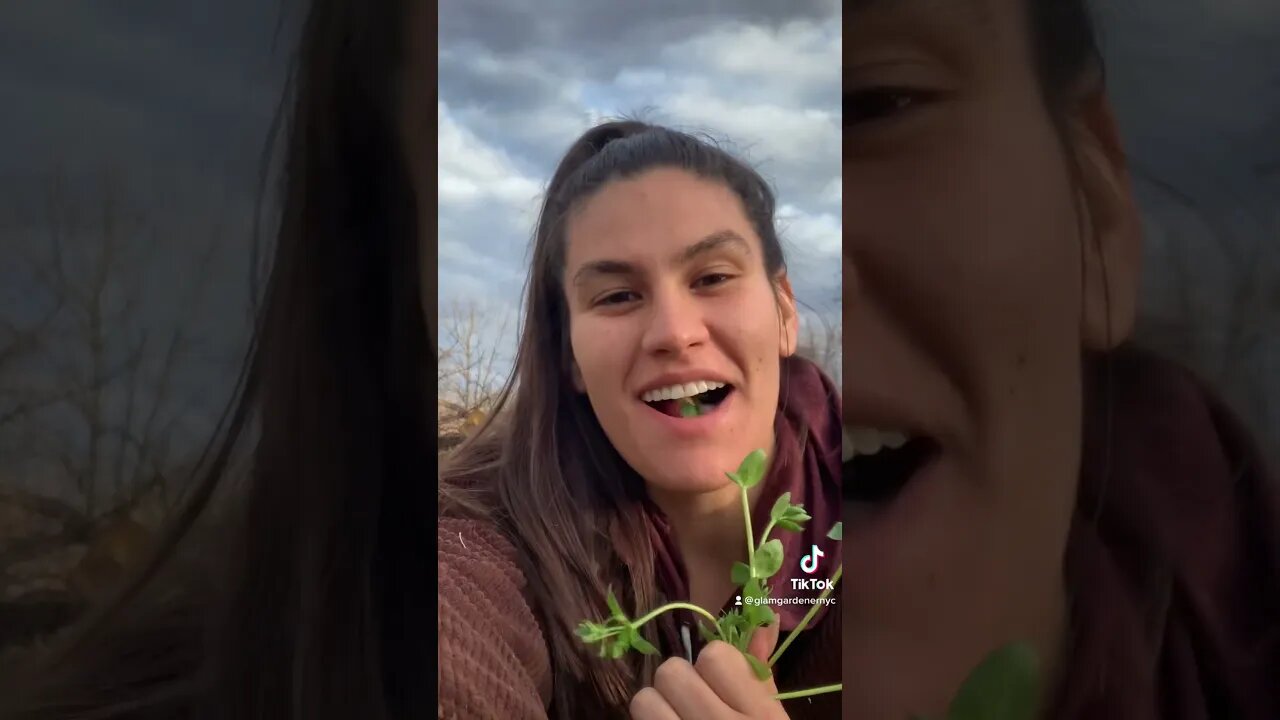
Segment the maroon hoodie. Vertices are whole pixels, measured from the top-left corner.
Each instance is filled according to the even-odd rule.
[[[1259,450],[1234,415],[1188,372],[1143,352],[1127,349],[1111,354],[1109,371],[1105,360],[1091,359],[1087,378],[1086,431],[1078,506],[1066,556],[1066,577],[1073,594],[1071,656],[1052,708],[1059,719],[1280,720],[1280,487],[1264,468]]]

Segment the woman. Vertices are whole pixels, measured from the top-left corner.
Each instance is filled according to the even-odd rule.
[[[813,516],[802,533],[781,535],[788,560],[771,584],[775,598],[819,595],[793,589],[789,579],[806,577],[796,562],[814,546],[828,558],[839,558],[839,543],[825,536],[839,518],[840,402],[830,382],[811,364],[794,356],[799,322],[774,219],[774,196],[759,175],[720,149],[683,133],[635,122],[617,122],[594,127],[573,144],[552,177],[537,226],[515,373],[491,420],[442,467],[441,523],[439,527],[441,700],[445,717],[564,717],[711,718],[733,708],[756,717],[778,717],[777,688],[756,680],[740,653],[722,644],[682,649],[680,625],[692,627],[698,618],[682,612],[661,616],[650,638],[662,654],[603,660],[575,634],[579,622],[607,617],[606,593],[612,587],[631,618],[669,602],[692,602],[715,613],[736,607],[729,567],[747,559],[739,488],[725,477],[755,448],[767,450],[771,469],[752,491],[753,528],[764,527],[775,500],[786,491]],[[807,633],[775,666],[777,686],[790,691],[838,682],[838,614],[820,608]],[[778,605],[780,621],[758,639],[757,656],[766,660],[778,633],[793,630],[810,606]],[[840,704],[837,695],[795,702],[792,717],[834,717]],[[705,398],[705,414],[681,418],[676,396]]]
[[[848,585],[844,594],[844,714],[851,718],[940,717],[967,673],[989,652],[1012,641],[1029,643],[1040,659],[1046,715],[1061,718],[1280,718],[1280,496],[1260,465],[1258,452],[1228,411],[1185,372],[1127,345],[1135,322],[1140,251],[1139,221],[1088,15],[1083,0],[899,1],[856,3],[846,19],[844,89],[845,330],[844,409],[855,439],[876,428],[906,432],[919,450],[913,458],[857,455],[846,465]]]

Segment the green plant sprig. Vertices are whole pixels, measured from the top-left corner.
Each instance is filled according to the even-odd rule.
[[[776,621],[777,617],[766,601],[771,590],[766,582],[779,571],[785,561],[782,541],[768,537],[775,528],[798,532],[811,517],[801,505],[790,503],[790,493],[784,493],[771,508],[770,520],[758,540],[753,534],[749,490],[763,480],[767,467],[765,451],[757,449],[744,458],[737,471],[725,474],[739,488],[744,518],[747,562],[735,562],[729,573],[734,584],[742,589],[743,608],[725,612],[718,618],[707,610],[691,603],[668,603],[633,621],[627,617],[610,588],[605,599],[611,614],[605,622],[584,621],[578,628],[578,636],[589,645],[599,645],[599,656],[618,660],[630,649],[653,656],[658,650],[640,634],[640,628],[663,613],[682,609],[691,611],[709,620],[711,629],[700,622],[697,629],[706,641],[721,640],[737,648],[747,660],[757,677],[763,680],[771,676],[771,668],[813,617],[831,590],[825,590],[811,609],[766,664],[746,651],[756,630]],[[841,684],[835,684],[778,694],[778,699],[788,699],[841,691]],[[837,523],[828,536],[840,540],[841,524]],[[681,413],[687,417],[690,410],[696,415],[697,407],[682,406]],[[831,581],[832,588],[839,580],[841,570],[837,570]]]

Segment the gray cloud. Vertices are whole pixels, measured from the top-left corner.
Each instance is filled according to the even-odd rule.
[[[819,20],[839,14],[839,0],[800,0],[785,3],[766,0],[684,2],[680,0],[659,0],[643,3],[613,3],[584,0],[564,0],[557,2],[527,3],[516,0],[488,0],[480,2],[455,2],[441,3],[439,16],[441,44],[453,43],[500,49],[503,53],[524,58],[559,58],[555,65],[576,67],[597,78],[609,77],[625,66],[643,64],[658,48],[678,42],[715,26],[737,21],[774,27],[798,19]]]

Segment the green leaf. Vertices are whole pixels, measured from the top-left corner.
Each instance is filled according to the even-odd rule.
[[[610,648],[609,657],[616,660],[622,657],[628,649],[628,644],[623,637],[618,637]]]
[[[758,627],[771,624],[774,619],[774,613],[768,605],[752,605],[746,609],[745,617],[750,627]]]
[[[684,418],[697,417],[700,413],[697,403],[686,398],[680,405],[679,410],[682,417]]]
[[[626,623],[628,619],[610,588],[607,593],[606,601],[613,618]]]
[[[967,678],[949,707],[948,720],[1034,720],[1039,705],[1038,663],[1034,650],[1025,644],[1013,643],[990,653]]]
[[[740,562],[735,562],[732,567],[731,574],[731,580],[737,586],[744,586],[751,578],[751,569],[746,563]]]
[[[803,507],[799,505],[792,505],[787,511],[783,518],[799,523],[807,521],[812,518]]]
[[[763,450],[757,449],[748,454],[739,467],[737,474],[741,480],[740,485],[748,489],[759,483],[763,478],[765,473],[766,455]]]
[[[777,521],[775,526],[779,528],[793,532],[798,532],[802,530],[802,526],[794,521],[786,519]]]
[[[744,598],[762,599],[768,596],[768,590],[763,584],[762,578],[753,578],[743,585],[743,594]]]
[[[740,487],[745,487],[744,483],[742,479],[738,473],[732,472],[725,472],[726,476],[736,485]]]
[[[767,680],[771,675],[771,669],[763,662],[754,656],[749,654],[743,653],[759,680]]]
[[[699,633],[703,640],[708,643],[720,639],[719,635],[714,631],[699,621],[698,626]]]
[[[753,560],[753,567],[755,578],[768,578],[776,574],[781,567],[784,553],[781,541],[777,539],[772,539],[765,543],[755,552]]]
[[[637,632],[631,640],[631,646],[638,651],[647,655],[654,655],[658,654],[657,648],[650,643],[642,636]]]
[[[842,541],[842,522],[837,522],[828,534],[828,538],[839,541]]]
[[[784,518],[786,512],[791,508],[790,500],[791,492],[784,492],[777,500],[772,507],[770,515],[771,519],[776,522]]]

